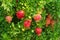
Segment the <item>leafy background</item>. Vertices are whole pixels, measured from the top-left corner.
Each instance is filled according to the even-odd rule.
[[[18,2],[15,1],[17,0],[0,0],[0,40],[59,40],[60,38],[60,0],[18,0]],[[32,29],[28,30],[23,31],[24,27],[23,26],[23,21],[24,21],[26,17],[26,20],[28,18],[32,18],[35,13],[38,13],[36,12],[43,9],[41,8],[45,8],[43,12],[42,13],[42,20],[40,22],[36,24],[34,21],[34,19],[32,23],[33,25],[32,24],[31,28]],[[54,27],[54,31],[52,31],[50,25],[47,29],[45,26],[45,20],[47,13],[50,13],[55,21],[56,21]],[[25,18],[24,19],[18,20],[15,15],[17,13],[15,12],[19,10],[24,10],[26,14],[25,13]],[[41,36],[39,38],[34,32],[34,30],[38,24],[39,27],[42,27],[43,31]],[[12,22],[9,24],[6,22],[5,17],[6,16],[8,15],[11,15],[13,18]]]

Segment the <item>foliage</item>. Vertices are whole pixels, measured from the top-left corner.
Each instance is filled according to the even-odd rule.
[[[0,0],[0,33],[1,35],[0,35],[0,40],[59,40],[60,39],[60,0],[57,1],[57,0],[17,0],[17,1],[16,0]],[[46,17],[48,13],[50,13],[52,18],[55,20],[55,23],[54,26],[53,26],[54,28],[52,29],[51,26],[48,26],[48,27],[45,26],[45,23],[46,23]],[[32,19],[32,24],[30,29],[25,29],[23,25],[25,19],[26,20],[26,19]],[[17,17],[16,17],[16,13],[18,10],[24,10],[25,11],[25,17],[23,19],[17,19]],[[34,20],[33,17],[36,13],[38,13],[38,11],[42,11],[41,15],[42,15],[42,19],[37,23]],[[41,36],[38,36],[36,35],[35,31],[34,32],[35,28],[38,26],[39,27],[42,28],[43,31],[42,31]],[[5,18],[8,15],[12,16],[13,18],[11,23],[8,23]],[[52,31],[53,30],[53,31]]]

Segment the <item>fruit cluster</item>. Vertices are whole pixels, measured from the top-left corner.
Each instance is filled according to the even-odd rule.
[[[25,12],[22,10],[20,10],[16,12],[16,16],[19,20],[25,17]],[[29,29],[31,25],[32,21],[32,19],[26,19],[23,24],[24,24],[24,27]],[[33,19],[36,21],[34,22],[39,22],[41,20],[42,16],[39,14],[35,14],[33,17]],[[40,35],[42,31],[42,29],[37,27],[35,30],[36,34]],[[11,23],[12,19],[12,17],[10,16],[6,16],[6,21],[9,23]]]
[[[59,6],[60,2],[55,2],[58,0],[0,0],[0,32],[1,36],[0,34],[0,40],[58,40],[60,36],[60,29],[59,31],[60,27],[59,28],[60,25],[60,13],[59,15],[60,11],[58,10],[60,7]]]

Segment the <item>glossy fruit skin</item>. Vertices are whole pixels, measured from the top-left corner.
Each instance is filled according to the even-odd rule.
[[[30,28],[32,20],[28,19],[24,21],[24,27],[26,28]]]
[[[42,32],[42,28],[37,28],[36,27],[35,32],[38,36],[40,36]]]
[[[34,17],[33,17],[36,22],[39,22],[41,19],[41,15],[39,14],[35,14]]]
[[[20,10],[16,12],[16,15],[18,19],[20,19],[24,18],[25,13],[24,12],[23,10]]]
[[[6,16],[5,18],[8,23],[11,23],[12,19],[12,17],[10,16]]]

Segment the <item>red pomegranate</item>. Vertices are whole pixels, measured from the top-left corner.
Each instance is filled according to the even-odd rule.
[[[40,21],[41,19],[41,15],[39,14],[35,14],[34,17],[33,17],[36,22]]]
[[[51,20],[49,19],[51,18],[46,18],[46,27],[48,27],[48,25],[49,25]]]
[[[36,27],[35,32],[38,36],[40,36],[42,32],[42,28],[37,28]]]
[[[28,19],[29,20],[25,20],[24,23],[24,27],[26,28],[30,28],[32,20]]]
[[[6,16],[5,18],[8,23],[10,23],[12,21],[12,17],[10,16]]]
[[[55,23],[54,19],[53,21],[52,19],[50,23],[51,24],[52,28]]]
[[[16,14],[17,18],[20,19],[24,18],[24,14],[25,14],[23,10],[19,10],[21,11],[17,11]]]

